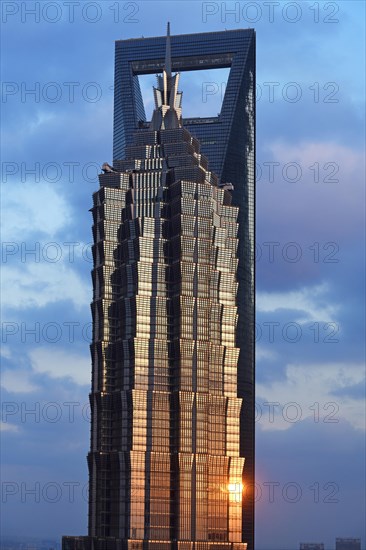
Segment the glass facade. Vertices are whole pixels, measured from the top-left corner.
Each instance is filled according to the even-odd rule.
[[[214,118],[183,119],[183,125],[200,141],[202,153],[207,157],[211,169],[221,181],[234,183],[233,202],[239,208],[238,253],[239,264],[237,272],[238,288],[237,302],[238,308],[238,320],[236,334],[236,345],[239,350],[238,371],[238,396],[243,398],[240,422],[240,455],[247,457],[243,480],[246,498],[243,502],[243,537],[248,543],[248,550],[254,550],[254,497],[255,435],[255,339],[254,335],[255,319],[255,88],[255,32],[252,28],[226,31],[172,36],[171,43],[172,71],[198,70],[229,67],[230,71],[220,114]],[[114,159],[124,158],[126,145],[131,142],[134,130],[146,119],[138,81],[138,74],[153,74],[161,71],[164,65],[165,45],[165,36],[116,41],[115,68],[114,147]]]
[[[165,47],[170,54],[170,38],[152,38],[116,42],[115,150],[113,167],[106,165],[100,180],[100,189],[93,196],[93,297],[92,390],[90,398],[92,414],[91,447],[88,459],[90,484],[88,537],[63,537],[63,549],[184,550],[247,550],[253,542],[253,500],[248,489],[254,479],[254,131],[254,33],[249,30],[177,36],[171,39],[171,55],[164,60]],[[170,70],[189,70],[204,56],[206,64],[230,63],[232,68],[222,111],[224,120],[187,124],[181,116],[178,75],[172,76]],[[154,92],[156,107],[151,124],[146,124],[137,75],[144,71],[155,72],[165,67]],[[228,41],[224,48],[217,38],[219,34]],[[210,51],[202,51],[200,44],[208,44]],[[235,82],[235,98],[229,84]]]

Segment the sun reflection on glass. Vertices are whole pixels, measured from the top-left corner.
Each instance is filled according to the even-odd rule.
[[[229,498],[234,501],[236,502],[240,502],[242,498],[243,488],[243,484],[239,482],[235,482],[237,483],[229,483],[228,486]]]

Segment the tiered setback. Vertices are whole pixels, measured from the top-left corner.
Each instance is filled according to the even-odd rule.
[[[94,332],[91,349],[93,366],[91,451],[88,456],[90,483],[89,537],[64,537],[64,549],[183,550],[246,550],[246,544],[242,542],[242,483],[244,459],[239,456],[241,399],[237,397],[237,370],[239,349],[235,347],[237,316],[237,207],[231,206],[231,191],[218,186],[216,176],[207,170],[207,159],[200,154],[198,141],[184,128],[157,131],[139,130],[127,152],[127,159],[114,164],[118,171],[100,175],[100,190],[94,194],[93,219],[94,248],[94,299],[92,305]]]

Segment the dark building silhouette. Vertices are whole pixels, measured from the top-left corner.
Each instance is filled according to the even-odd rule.
[[[324,550],[324,544],[322,543],[300,543],[300,550]]]
[[[252,30],[178,36],[116,41],[114,152],[113,166],[104,164],[99,189],[93,196],[93,323],[91,408],[92,412],[91,447],[88,459],[90,485],[89,496],[89,532],[87,537],[63,537],[63,550],[239,550],[254,549],[254,185],[255,155],[255,36]],[[183,119],[177,71],[230,66],[231,70],[221,113],[214,119]],[[146,122],[137,75],[161,71],[154,93],[155,107],[151,123]]]
[[[361,550],[361,539],[357,538],[336,538],[336,550]]]

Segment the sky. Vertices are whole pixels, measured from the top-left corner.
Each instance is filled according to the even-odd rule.
[[[335,537],[360,537],[365,549],[365,428],[364,207],[364,133],[365,5],[363,1],[313,2],[289,2],[39,1],[1,2],[2,125],[2,267],[1,423],[3,536],[59,537],[87,533],[87,455],[89,444],[90,337],[91,333],[91,195],[98,187],[97,175],[103,162],[112,162],[114,40],[164,34],[169,19],[172,35],[254,27],[257,35],[257,235],[256,258],[257,309],[256,330],[256,530],[257,550],[296,549],[300,542],[323,542],[327,548],[335,548]],[[227,70],[183,73],[180,86],[183,91],[183,116],[217,115],[224,94]],[[144,77],[141,81],[147,113],[151,113],[153,79]]]

